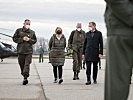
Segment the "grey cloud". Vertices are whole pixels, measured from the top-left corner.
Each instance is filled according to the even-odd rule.
[[[55,2],[57,3],[49,2],[43,2],[40,0],[42,2],[37,2],[38,0],[34,1],[36,0],[20,0],[22,1],[17,0],[13,0],[8,2],[5,2],[2,0],[0,2],[0,15],[1,13],[0,20],[3,21],[13,21],[18,22],[22,21],[26,18],[29,18],[35,22],[39,22],[44,23],[46,22],[51,24],[55,24],[56,21],[59,25],[65,23],[66,28],[65,26],[64,32],[67,38],[68,38],[69,35],[71,30],[73,30],[74,27],[75,29],[75,23],[78,22],[82,22],[86,25],[87,25],[89,21],[95,21],[98,23],[104,23],[104,17],[103,17],[105,6],[101,4],[91,4],[79,3],[61,2]],[[44,36],[44,33],[49,39],[52,34],[53,34],[54,30],[53,28],[55,28],[54,26],[50,26],[42,24],[43,25],[34,26],[33,28],[37,33],[38,36]],[[29,2],[29,1],[33,1],[34,2]],[[54,22],[51,22],[53,20]],[[86,28],[88,27],[83,27]],[[4,0],[6,1],[8,0]],[[10,31],[9,33],[11,33]],[[66,25],[67,24],[69,25]],[[64,29],[64,26],[63,27]],[[37,27],[39,28],[36,28]]]
[[[104,21],[103,20],[104,6],[99,4],[88,4],[80,3],[82,4],[76,3],[44,3],[46,2],[40,3],[24,3],[26,2],[20,3],[2,3],[1,1],[0,5],[1,9],[0,10],[1,15],[0,18],[2,20],[19,20],[19,21],[24,19],[25,18],[29,18],[40,21],[51,20],[68,21],[74,22],[76,21],[80,21],[85,22],[90,20],[94,20],[98,22]]]

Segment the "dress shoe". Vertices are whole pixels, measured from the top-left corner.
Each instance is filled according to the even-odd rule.
[[[57,79],[54,79],[54,83],[57,83],[58,82]]]
[[[97,84],[97,82],[98,81],[94,80],[94,84]]]
[[[23,85],[24,85],[28,84],[28,80],[26,79],[23,80]]]

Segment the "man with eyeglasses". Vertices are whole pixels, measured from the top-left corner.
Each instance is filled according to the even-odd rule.
[[[20,66],[22,76],[24,77],[23,84],[24,85],[28,84],[28,80],[27,78],[29,77],[30,65],[32,61],[32,60],[33,47],[32,49],[33,43],[34,45],[37,41],[36,36],[34,31],[30,29],[30,25],[31,21],[28,19],[27,18],[24,22],[24,24],[23,28],[18,28],[13,36],[13,40],[16,44],[17,42],[17,48],[18,58],[18,62]]]

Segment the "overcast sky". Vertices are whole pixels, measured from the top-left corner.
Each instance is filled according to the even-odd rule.
[[[32,22],[31,25],[31,29],[33,29],[36,33],[37,36],[41,37],[50,38],[54,32],[56,27],[59,26],[63,29],[63,32],[67,38],[67,40],[69,36],[71,31],[74,30],[77,22],[81,22],[84,30],[87,31],[88,31],[88,22],[91,21],[95,21],[97,24],[97,29],[101,31],[103,34],[103,36],[106,36],[106,30],[104,20],[105,3],[104,0],[0,0],[0,28],[3,28],[8,29],[10,30],[6,30],[0,29],[1,33],[2,32],[8,33],[9,35],[13,35],[15,30],[23,26],[23,21],[28,18],[29,20],[30,18]]]

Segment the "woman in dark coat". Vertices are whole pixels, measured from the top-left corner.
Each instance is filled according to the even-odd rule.
[[[51,63],[53,67],[54,79],[55,77],[54,83],[58,83],[57,82],[57,76],[59,76],[59,82],[58,82],[60,85],[63,81],[62,76],[62,70],[63,72],[62,66],[64,65],[65,59],[65,54],[66,40],[65,36],[62,34],[62,29],[59,27],[57,27],[55,31],[55,35],[54,33],[49,42],[50,55],[49,58]],[[58,73],[60,75],[57,75],[57,71]],[[58,67],[58,72],[57,70]]]

